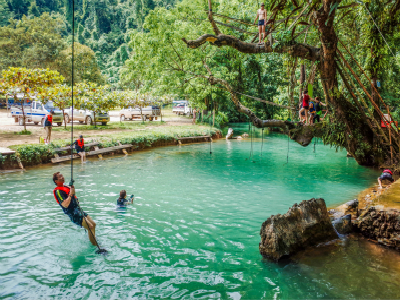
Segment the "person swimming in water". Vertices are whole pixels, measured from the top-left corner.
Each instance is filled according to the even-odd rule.
[[[125,190],[121,190],[120,192],[120,196],[117,200],[117,205],[120,207],[125,207],[126,205],[133,204],[134,195],[131,195],[131,199],[130,197],[131,202],[130,203],[128,199],[126,199],[126,192]]]

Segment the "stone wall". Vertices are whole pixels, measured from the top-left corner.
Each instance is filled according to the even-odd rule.
[[[365,237],[376,241],[380,244],[389,247],[393,248],[400,251],[400,214],[398,210],[392,209],[388,211],[380,211],[375,207],[369,207],[361,212],[360,216],[358,218],[354,223],[356,230],[360,232]]]

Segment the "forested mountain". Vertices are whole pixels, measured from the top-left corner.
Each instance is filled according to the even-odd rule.
[[[158,6],[162,6],[166,7],[174,4],[175,0],[167,0],[165,1],[155,0],[75,0],[75,8],[76,42],[87,46],[94,51],[99,66],[103,75],[109,83],[118,83],[118,72],[120,68],[128,58],[129,54],[129,50],[127,44],[129,41],[129,33],[133,31],[142,31],[144,19],[148,12]],[[0,0],[0,26],[8,25],[9,17],[21,20],[24,15],[30,18],[41,16],[44,13],[48,13],[53,16],[58,15],[66,29],[62,31],[62,37],[70,42],[72,30],[72,0],[55,0],[51,1],[41,0]]]

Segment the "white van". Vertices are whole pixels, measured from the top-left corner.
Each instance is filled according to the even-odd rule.
[[[49,101],[44,105],[37,101],[32,101],[30,105],[24,102],[24,107],[25,123],[32,122],[37,126],[40,122],[43,127],[45,117],[52,109],[54,112],[53,119],[53,123],[55,123],[59,126],[61,126],[63,121],[62,111],[56,109],[52,101]],[[23,116],[21,104],[15,103],[11,105],[11,117],[21,126],[23,126]]]

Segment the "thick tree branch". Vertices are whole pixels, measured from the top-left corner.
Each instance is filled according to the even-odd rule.
[[[208,18],[213,28],[215,34],[217,35],[221,34],[221,33],[214,20],[213,17],[212,7],[211,0],[208,0],[209,11],[208,12]]]
[[[196,40],[187,41],[185,38],[182,38],[189,48],[195,49],[207,42],[209,42],[213,45],[218,46],[228,46],[233,48],[243,53],[270,53],[274,52],[279,53],[289,53],[292,57],[296,57],[313,61],[320,59],[320,49],[310,45],[294,42],[290,45],[285,45],[281,44],[277,45],[274,49],[267,43],[261,45],[252,43],[248,43],[241,41],[237,38],[233,36],[221,34],[217,36],[210,34],[204,34]]]

